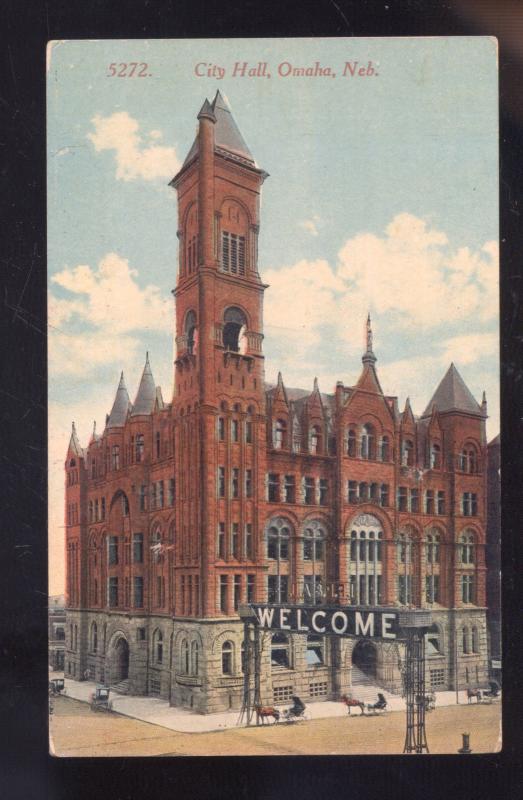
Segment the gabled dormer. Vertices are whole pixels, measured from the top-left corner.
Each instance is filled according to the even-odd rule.
[[[270,427],[268,432],[270,437],[270,446],[278,450],[285,449],[289,449],[291,444],[291,436],[289,414],[289,403],[281,372],[279,372],[278,377],[277,384],[271,395],[270,414]]]

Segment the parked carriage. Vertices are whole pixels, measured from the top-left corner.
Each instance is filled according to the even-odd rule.
[[[99,685],[91,695],[90,700],[90,707],[92,711],[112,711],[113,705],[110,699],[110,688]]]
[[[55,678],[49,681],[49,696],[58,696],[67,694],[67,691],[65,687],[65,682],[63,678]]]

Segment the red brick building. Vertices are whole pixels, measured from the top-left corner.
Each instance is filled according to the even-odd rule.
[[[337,384],[333,393],[287,388],[280,374],[276,387],[265,384],[263,348],[263,285],[257,261],[261,185],[268,175],[257,166],[221,94],[200,110],[198,136],[172,184],[178,195],[179,268],[176,289],[176,352],[173,401],[165,402],[153,378],[148,359],[133,403],[122,376],[104,431],[82,449],[73,427],[66,463],[67,634],[65,674],[81,679],[87,674],[136,693],[157,695],[202,712],[240,706],[242,686],[242,626],[237,613],[238,603],[254,600],[431,606],[435,623],[427,641],[428,674],[435,688],[482,684],[486,679],[485,568],[485,401],[479,406],[452,364],[421,417],[415,416],[408,402],[401,412],[394,397],[384,395],[379,382],[369,320],[362,372],[356,386]],[[295,692],[305,697],[334,697],[351,685],[351,674],[367,673],[375,683],[397,691],[400,679],[397,648],[350,640],[266,634],[263,643],[263,699],[284,702]]]

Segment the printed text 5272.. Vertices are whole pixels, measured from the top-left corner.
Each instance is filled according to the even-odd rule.
[[[150,77],[150,73],[148,71],[148,63],[131,62],[129,63],[118,63],[120,64],[113,63],[109,65],[107,76],[110,77]]]

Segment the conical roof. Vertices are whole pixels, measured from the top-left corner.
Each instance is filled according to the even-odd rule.
[[[122,371],[116,394],[112,409],[106,422],[106,428],[119,427],[123,427],[126,421],[128,412],[131,407],[131,405],[124,379],[124,375]]]
[[[132,408],[132,416],[150,414],[153,412],[156,396],[156,387],[150,366],[148,353],[146,353],[146,360],[136,398]]]
[[[218,90],[213,101],[209,106],[209,110],[214,114],[216,121],[214,130],[215,138],[215,148],[221,148],[243,159],[245,159],[255,166],[255,161],[232,115],[231,109],[228,103]],[[184,162],[184,166],[194,159],[198,153],[198,134]],[[204,109],[208,111],[205,102],[201,114]]]
[[[73,420],[71,435],[68,448],[68,453],[71,452],[75,454],[80,457],[83,457],[84,454],[78,438],[74,421]]]
[[[428,404],[423,416],[430,416],[432,412],[432,407],[435,406],[438,412],[461,411],[476,415],[482,415],[481,408],[466,385],[452,362],[449,368]]]

